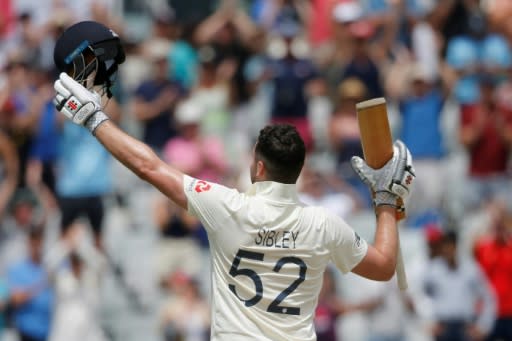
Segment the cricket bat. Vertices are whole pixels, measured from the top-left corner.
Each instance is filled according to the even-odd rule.
[[[378,169],[385,165],[387,161],[391,159],[393,155],[393,143],[388,119],[386,102],[385,98],[376,98],[357,103],[356,107],[361,139],[361,143],[365,161],[371,168]],[[400,242],[398,240],[398,254],[396,270],[398,285],[401,290],[406,290],[408,285],[401,252]],[[397,212],[397,219],[400,220],[405,217],[405,212]],[[400,199],[397,205],[402,205],[404,202]]]

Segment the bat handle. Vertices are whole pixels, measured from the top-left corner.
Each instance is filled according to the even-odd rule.
[[[400,242],[398,244],[398,252],[397,257],[396,270],[398,286],[401,291],[405,291],[408,287],[407,278],[404,265]]]

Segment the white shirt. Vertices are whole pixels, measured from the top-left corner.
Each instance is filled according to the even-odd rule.
[[[492,327],[496,314],[496,305],[494,295],[484,275],[480,269],[474,262],[466,260],[460,261],[455,269],[449,268],[448,263],[439,257],[430,262],[429,267],[425,274],[424,287],[432,302],[434,318],[440,321],[447,321],[451,320],[464,321],[470,323],[474,321],[483,332],[488,332]],[[480,309],[476,308],[481,304]]]
[[[352,270],[366,254],[368,246],[342,219],[322,208],[306,206],[299,201],[295,185],[267,181],[254,183],[245,194],[234,189],[184,176],[184,188],[188,201],[188,211],[199,218],[208,232],[212,259],[212,324],[211,337],[212,341],[265,340],[316,340],[313,322],[314,312],[322,282],[323,273],[329,261],[333,261],[340,270],[346,273]]]

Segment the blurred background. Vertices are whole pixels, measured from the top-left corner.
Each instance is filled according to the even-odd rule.
[[[401,223],[401,242],[410,288],[400,293],[395,279],[386,284],[327,270],[314,323],[319,341],[512,340],[512,269],[510,149],[512,145],[512,21],[512,2],[508,0],[302,0],[0,0],[0,341],[120,340],[191,341],[209,340],[210,263],[207,239],[201,224],[113,160],[88,132],[63,120],[52,105],[53,83],[57,75],[53,62],[53,46],[62,30],[80,20],[96,20],[112,28],[121,37],[127,54],[106,110],[123,129],[151,146],[163,159],[191,175],[245,190],[250,183],[248,171],[251,149],[260,129],[269,122],[287,122],[295,125],[308,145],[307,163],[298,183],[303,202],[326,207],[348,221],[357,232],[371,242],[375,219],[368,191],[349,167],[350,157],[362,154],[355,108],[358,101],[385,96],[394,137],[402,139],[412,151],[418,179],[407,204],[407,219]]]

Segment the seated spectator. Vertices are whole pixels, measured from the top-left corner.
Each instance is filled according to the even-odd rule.
[[[433,324],[432,333],[436,341],[454,341],[481,340],[490,333],[496,317],[496,304],[493,292],[485,276],[477,265],[469,259],[457,257],[457,238],[455,232],[448,232],[443,236],[440,257],[432,259],[424,274],[424,290],[431,300],[433,308]]]
[[[165,302],[161,317],[161,323],[165,341],[175,341],[179,340],[186,341],[199,341],[208,340],[210,321],[208,304],[201,295],[197,281],[183,272],[178,271],[170,275],[166,282],[166,289],[170,291],[171,297]]]
[[[12,316],[13,324],[19,335],[20,341],[46,341],[50,330],[52,318],[53,304],[53,293],[48,282],[48,275],[42,263],[43,230],[35,226],[30,232],[28,243],[29,255],[23,260],[12,265],[9,269],[7,275],[7,281],[9,289],[9,303],[12,308]]]

